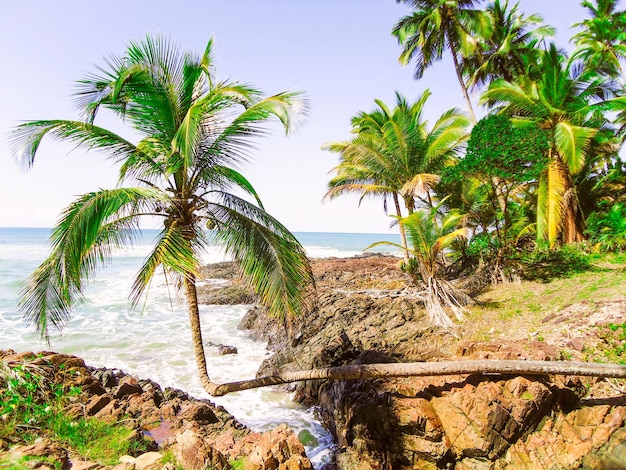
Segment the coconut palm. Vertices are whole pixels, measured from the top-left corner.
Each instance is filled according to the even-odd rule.
[[[572,38],[576,46],[573,56],[585,60],[590,66],[603,71],[612,77],[623,76],[621,62],[626,56],[626,11],[617,11],[618,0],[596,0],[595,4],[590,1],[583,1],[582,5],[588,10],[591,18],[572,25],[583,29]]]
[[[468,134],[469,119],[453,108],[442,115],[430,130],[423,117],[425,104],[431,93],[427,89],[414,103],[410,103],[400,94],[396,92],[396,106],[392,109],[380,100],[376,100],[377,108],[370,113],[360,112],[352,120],[354,137],[349,140],[325,144],[324,149],[341,154],[341,161],[334,169],[335,175],[329,183],[329,189],[324,198],[330,199],[349,193],[361,194],[361,199],[366,197],[383,198],[386,210],[388,198],[392,198],[397,217],[403,216],[400,200],[404,202],[404,208],[410,215],[418,202],[432,206],[431,189],[439,180],[438,173],[447,165],[455,161]],[[400,223],[402,242],[406,248],[406,240],[403,228]]]
[[[85,284],[94,271],[106,263],[115,247],[132,243],[138,234],[139,220],[147,216],[160,222],[161,230],[150,253],[135,278],[130,297],[134,305],[144,296],[158,268],[162,268],[169,282],[183,291],[187,301],[196,361],[202,385],[209,394],[215,391],[215,384],[209,379],[203,345],[196,287],[203,250],[213,243],[218,243],[238,262],[244,277],[249,281],[271,313],[281,318],[307,310],[312,276],[310,267],[302,247],[288,230],[264,210],[252,185],[237,169],[248,158],[256,137],[263,134],[263,123],[277,117],[289,131],[304,103],[301,94],[289,92],[263,98],[257,89],[231,81],[219,81],[215,78],[212,41],[208,43],[203,55],[184,54],[167,39],[147,37],[144,41],[130,43],[124,56],[109,57],[105,65],[79,83],[76,103],[84,113],[85,121],[47,120],[28,122],[17,127],[13,133],[14,150],[21,162],[28,166],[33,164],[42,139],[47,136],[89,150],[97,150],[120,165],[119,187],[95,191],[81,196],[64,210],[51,235],[51,254],[29,278],[21,294],[20,309],[46,339],[52,326],[60,330],[70,316],[72,306],[83,299]],[[140,140],[134,143],[93,123],[100,109],[108,109],[132,127]]]
[[[398,3],[405,3],[416,9],[413,13],[400,19],[393,29],[392,34],[397,37],[399,43],[403,49],[399,59],[403,66],[414,60],[415,64],[415,79],[421,78],[427,68],[442,59],[444,50],[448,49],[452,56],[457,77],[469,112],[473,122],[477,122],[475,116],[461,67],[462,58],[474,55],[479,44],[477,36],[489,37],[491,25],[491,18],[488,13],[475,8],[481,0],[397,0]]]
[[[463,227],[459,228],[464,216],[456,211],[451,211],[444,215],[439,214],[446,198],[431,208],[419,208],[410,215],[400,218],[400,224],[406,228],[410,242],[409,251],[412,257],[407,269],[416,284],[424,283],[426,287],[426,298],[425,302],[426,310],[434,324],[438,326],[451,327],[453,324],[446,312],[446,308],[450,308],[459,320],[464,319],[462,306],[467,305],[471,302],[471,298],[443,278],[443,271],[445,267],[446,252],[455,240],[467,237],[467,229]],[[367,249],[382,245],[398,246],[392,242],[382,241],[370,245]]]
[[[481,97],[481,102],[493,106],[500,105],[502,112],[519,120],[534,122],[549,132],[549,165],[540,178],[538,193],[537,222],[537,232],[539,240],[548,240],[551,246],[559,241],[569,243],[583,240],[584,219],[579,207],[578,197],[573,178],[584,166],[594,137],[600,128],[606,124],[606,120],[601,113],[599,104],[614,91],[611,83],[604,80],[593,70],[583,68],[578,63],[569,61],[552,44],[539,61],[537,81],[520,76],[514,83],[501,79],[493,82]]]
[[[511,81],[517,76],[524,74],[527,70],[529,64],[536,62],[538,52],[537,47],[543,39],[554,35],[554,28],[542,24],[543,19],[540,15],[534,14],[527,16],[519,11],[517,2],[510,8],[508,0],[503,2],[496,0],[491,4],[487,6],[486,11],[491,15],[493,23],[491,32],[488,37],[481,40],[481,47],[476,49],[476,53],[463,61],[463,68],[468,70],[470,77],[469,87],[481,86],[499,78]]]

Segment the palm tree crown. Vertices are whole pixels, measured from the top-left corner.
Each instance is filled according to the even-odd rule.
[[[452,56],[457,76],[472,120],[476,120],[465,82],[462,75],[461,64],[461,58],[473,55],[479,45],[478,36],[489,36],[491,27],[491,16],[486,12],[475,8],[481,0],[396,0],[405,3],[416,9],[413,13],[400,19],[391,32],[398,40],[403,49],[399,59],[403,66],[414,60],[415,64],[415,79],[421,78],[427,68],[442,59],[444,51],[448,49]]]
[[[439,179],[438,173],[457,158],[468,135],[469,120],[465,115],[454,109],[448,110],[437,120],[430,130],[423,111],[431,91],[426,90],[414,103],[410,103],[400,94],[396,92],[396,106],[391,108],[381,101],[376,99],[377,108],[371,112],[360,112],[352,120],[354,138],[344,141],[329,143],[323,148],[341,154],[341,161],[334,169],[335,175],[329,183],[329,189],[325,197],[331,198],[350,193],[360,194],[361,198],[368,197],[382,198],[387,208],[387,199],[392,198],[397,216],[402,216],[401,199],[408,213],[412,213],[420,199],[423,204],[432,205],[430,191]]]
[[[116,188],[92,192],[81,196],[64,211],[51,236],[52,253],[29,279],[22,293],[21,308],[27,318],[37,326],[42,335],[48,336],[50,325],[61,328],[67,319],[75,302],[81,300],[87,278],[109,258],[113,249],[135,239],[141,217],[148,216],[161,220],[161,230],[154,247],[136,277],[132,287],[131,300],[135,303],[142,297],[157,269],[161,267],[176,286],[184,290],[188,303],[197,363],[203,385],[211,393],[211,383],[207,374],[201,335],[195,283],[201,263],[201,253],[211,243],[219,243],[238,261],[242,271],[271,313],[283,317],[298,313],[307,308],[312,276],[304,251],[292,234],[264,210],[252,185],[237,169],[248,158],[256,137],[263,134],[263,123],[277,117],[288,131],[302,115],[306,105],[300,94],[288,91],[264,99],[258,90],[236,82],[216,80],[213,65],[213,46],[210,40],[203,55],[183,54],[168,39],[147,37],[144,41],[130,43],[125,55],[108,59],[105,66],[79,83],[76,102],[84,114],[85,121],[49,120],[28,122],[17,127],[13,134],[14,151],[26,166],[32,165],[42,139],[46,135],[58,140],[71,142],[82,148],[99,150],[120,165],[120,184]],[[139,134],[139,141],[134,143],[93,123],[100,108],[111,110]]]

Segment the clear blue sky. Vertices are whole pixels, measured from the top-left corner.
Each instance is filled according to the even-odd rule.
[[[2,3],[0,14],[0,226],[45,227],[53,226],[59,213],[78,194],[115,185],[117,170],[96,153],[88,154],[47,141],[41,148],[34,169],[26,172],[18,168],[9,154],[7,132],[20,121],[40,119],[78,119],[70,100],[75,81],[85,76],[108,52],[122,54],[128,41],[156,33],[171,37],[184,49],[202,52],[209,37],[214,36],[218,76],[251,83],[268,94],[291,89],[304,90],[312,105],[307,123],[289,138],[278,130],[263,141],[253,160],[243,171],[257,189],[268,211],[293,231],[356,232],[385,233],[391,220],[384,214],[381,201],[366,202],[358,209],[356,196],[321,203],[331,171],[339,157],[319,148],[326,142],[350,138],[350,117],[360,110],[372,110],[375,97],[392,104],[395,89],[412,100],[429,87],[433,93],[426,108],[433,119],[452,106],[464,106],[450,60],[446,60],[426,72],[424,79],[415,82],[411,66],[401,67],[397,60],[400,49],[389,30],[409,9],[390,0],[217,0],[168,2],[161,0],[111,0],[106,2],[25,0]],[[586,17],[579,0],[520,0],[522,11],[542,14],[546,22],[558,28],[557,44],[565,48],[572,31],[570,25]],[[120,124],[100,121],[105,125],[123,132]]]

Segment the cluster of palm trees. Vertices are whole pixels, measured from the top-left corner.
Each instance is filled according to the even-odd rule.
[[[398,95],[394,109],[377,100],[374,111],[358,113],[352,120],[354,136],[349,140],[328,144],[326,148],[341,155],[326,196],[331,198],[348,193],[383,199],[386,211],[388,199],[395,205],[394,223],[399,225],[407,270],[428,286],[449,267],[443,244],[459,248],[461,255],[477,251],[475,244],[488,244],[491,263],[499,266],[508,249],[519,249],[534,232],[536,241],[551,248],[584,240],[589,235],[586,220],[591,215],[595,225],[606,216],[622,210],[626,194],[626,171],[618,153],[622,145],[626,112],[626,91],[620,62],[626,57],[626,12],[617,11],[617,0],[583,1],[591,17],[575,25],[580,31],[572,38],[575,48],[569,56],[547,40],[554,32],[537,14],[527,15],[505,0],[495,0],[480,10],[481,0],[397,0],[411,6],[415,11],[398,21],[392,32],[402,48],[400,63],[413,63],[418,79],[449,50],[470,118],[457,110],[447,110],[430,130],[423,116],[423,106],[430,93],[427,89],[413,104]],[[511,126],[510,139],[487,126],[478,126],[469,91],[475,92],[488,114],[483,120],[499,114]],[[507,165],[538,170],[519,176],[498,170],[502,170]],[[482,165],[460,165],[466,154],[482,160]],[[450,178],[455,166],[465,169],[460,178]],[[432,319],[441,325],[450,323],[439,315]],[[515,146],[513,134],[527,133]],[[450,216],[458,221],[459,226],[449,226]],[[545,146],[531,144],[545,141]]]

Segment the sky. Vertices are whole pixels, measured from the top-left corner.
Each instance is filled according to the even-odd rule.
[[[106,2],[87,2],[79,0],[22,0],[15,2],[5,0],[0,3],[0,227],[53,227],[61,211],[78,195],[101,188],[115,187],[118,169],[96,152],[87,153],[44,139],[32,170],[25,171],[17,165],[9,149],[9,131],[23,121],[43,119],[80,119],[71,102],[76,82],[91,72],[110,53],[122,55],[128,43],[154,33],[173,39],[183,49],[203,53],[208,40],[213,37],[218,78],[235,80],[254,85],[268,95],[287,90],[302,90],[311,105],[306,123],[288,136],[277,126],[260,143],[258,150],[242,171],[257,190],[267,211],[292,231],[386,233],[394,230],[380,200],[366,200],[360,205],[356,195],[322,201],[339,156],[321,149],[325,143],[350,139],[350,118],[360,111],[373,111],[375,98],[393,105],[395,90],[413,101],[428,88],[432,93],[425,112],[431,121],[450,108],[464,106],[451,60],[444,60],[428,70],[420,81],[413,80],[413,67],[399,65],[400,46],[390,32],[396,22],[411,11],[392,0],[180,0],[175,3],[162,0],[110,0]],[[557,28],[556,44],[567,49],[572,24],[587,17],[578,0],[520,0],[521,11],[542,14],[545,22]],[[122,133],[127,131],[121,123],[105,118],[95,123]]]

